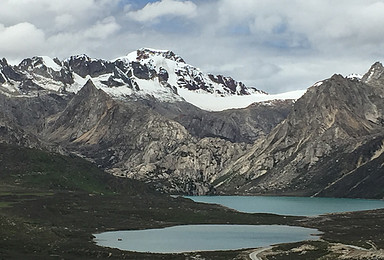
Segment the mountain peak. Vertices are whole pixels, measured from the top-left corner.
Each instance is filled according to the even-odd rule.
[[[34,56],[36,57],[29,58],[22,60],[20,64],[19,63],[19,67],[29,70],[34,70],[32,69],[37,68],[44,67],[49,68],[55,71],[59,71],[62,69],[62,65],[60,61],[56,58],[53,59],[47,56]]]
[[[81,60],[90,61],[91,59],[88,55],[84,54],[80,54],[78,55],[74,55],[67,59],[68,60]]]
[[[84,86],[80,89],[79,94],[80,92],[91,93],[95,91],[98,91],[97,87],[95,85],[91,79],[88,79]]]
[[[374,86],[382,86],[384,83],[384,68],[381,62],[375,62],[371,67],[367,73],[362,77],[362,82]]]
[[[371,66],[374,67],[383,69],[383,66],[381,62],[378,61],[376,62]]]
[[[239,81],[227,76],[207,74],[195,66],[185,63],[184,59],[170,50],[159,50],[148,48],[141,48],[125,56],[112,60],[107,60],[92,58],[84,54],[71,56],[61,61],[57,59],[43,56],[24,59],[18,66],[1,68],[2,76],[0,80],[1,87],[7,88],[4,83],[8,81],[14,81],[14,86],[22,86],[23,94],[31,94],[36,91],[45,90],[63,93],[78,92],[86,83],[90,78],[97,89],[101,89],[113,98],[137,97],[144,98],[154,98],[162,101],[173,102],[185,101],[204,109],[211,110],[245,107],[262,99],[268,99],[265,92],[260,91],[253,87],[249,88]],[[219,108],[215,105],[207,107],[206,104],[218,102],[226,105]],[[12,93],[19,93],[21,88],[13,86]]]
[[[3,67],[8,66],[8,62],[5,58],[1,58],[3,59],[0,59],[0,67]]]
[[[145,60],[152,57],[156,56],[158,57],[162,57],[166,59],[171,60],[176,62],[185,63],[184,59],[180,56],[169,50],[159,50],[148,48],[141,48],[136,51],[127,55],[137,61]]]
[[[346,79],[340,74],[335,74],[329,79],[337,81]]]
[[[97,88],[93,81],[90,79],[88,79],[84,86],[81,88],[77,94],[74,99],[76,99],[78,103],[85,102],[89,102],[85,100],[91,100],[89,99],[95,100],[96,103],[99,102],[107,100],[111,100],[110,96],[104,91],[101,89]]]

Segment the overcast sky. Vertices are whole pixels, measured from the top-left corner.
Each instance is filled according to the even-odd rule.
[[[169,49],[180,55],[190,64],[198,67],[206,72],[231,76],[237,80],[271,93],[276,93],[299,89],[305,89],[317,81],[330,77],[333,73],[340,73],[345,76],[351,73],[365,73],[375,61],[384,61],[384,1],[375,0],[200,0],[20,0],[0,0],[0,55],[13,62],[19,61],[23,58],[44,55],[63,59],[76,54],[86,54],[95,58],[114,59],[142,47],[149,47],[159,49]]]

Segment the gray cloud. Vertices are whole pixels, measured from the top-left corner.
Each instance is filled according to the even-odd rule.
[[[229,75],[248,84],[273,93],[305,88],[317,81],[328,77],[335,73],[364,73],[374,61],[383,59],[384,42],[381,37],[384,33],[384,2],[380,0],[323,0],[319,1],[279,0],[155,0],[148,1],[134,0],[32,0],[17,1],[3,0],[0,12],[0,55],[12,60],[16,60],[35,55],[46,55],[64,58],[74,54],[85,53],[91,56],[109,59],[124,55],[140,47],[149,47],[163,49],[171,49],[182,56],[188,62],[208,72]]]

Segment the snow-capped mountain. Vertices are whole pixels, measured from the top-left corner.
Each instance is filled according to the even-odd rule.
[[[174,52],[141,49],[126,56],[109,61],[91,58],[85,55],[73,56],[62,61],[45,57],[36,57],[24,60],[17,66],[10,66],[5,59],[0,60],[0,143],[31,147],[84,157],[114,175],[142,180],[165,192],[187,194],[253,194],[363,197],[368,198],[383,198],[384,146],[384,66],[376,62],[363,77],[354,76],[345,78],[339,75],[317,82],[299,100],[265,101],[276,97],[245,86],[229,77],[209,75],[188,64]],[[242,109],[231,109],[219,112],[205,111],[198,107],[210,110],[237,107],[263,100],[259,102]],[[288,93],[279,98],[293,98]]]
[[[77,93],[89,79],[100,89],[115,98],[154,98],[161,101],[169,102],[186,101],[205,110],[220,110],[245,107],[255,102],[277,99],[298,99],[305,91],[293,92],[281,95],[271,95],[251,87],[247,87],[242,83],[227,76],[207,74],[195,67],[186,63],[184,59],[170,51],[142,48],[127,55],[110,61],[91,58],[85,55],[72,56],[62,61],[44,56],[24,59],[18,66],[10,66],[4,58],[0,63],[0,91],[9,95],[35,96],[39,91],[52,91],[61,93],[70,92]]]

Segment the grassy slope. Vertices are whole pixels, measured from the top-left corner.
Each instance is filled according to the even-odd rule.
[[[105,193],[110,194],[115,192],[126,193],[136,193],[139,189],[141,194],[150,190],[144,185],[136,181],[130,180],[119,180],[105,173],[94,165],[86,160],[73,156],[70,157],[46,152],[39,150],[0,144],[0,176],[3,185],[6,184],[18,186],[25,188],[30,188],[47,190],[80,191],[92,193]]]
[[[67,259],[93,259],[97,258],[120,259],[185,259],[186,255],[162,255],[140,254],[95,246],[92,242],[92,234],[108,230],[149,228],[194,223],[229,223],[252,224],[280,223],[286,224],[296,219],[295,217],[285,218],[276,215],[260,214],[243,214],[217,206],[198,204],[182,198],[174,198],[155,192],[142,183],[126,179],[118,179],[102,171],[89,162],[79,158],[47,153],[42,151],[0,144],[0,238],[0,259],[16,259],[28,257],[28,259],[43,259],[57,256]],[[239,252],[217,252],[213,253],[204,253],[208,259],[226,259],[236,257]],[[190,253],[191,258],[196,253]]]

